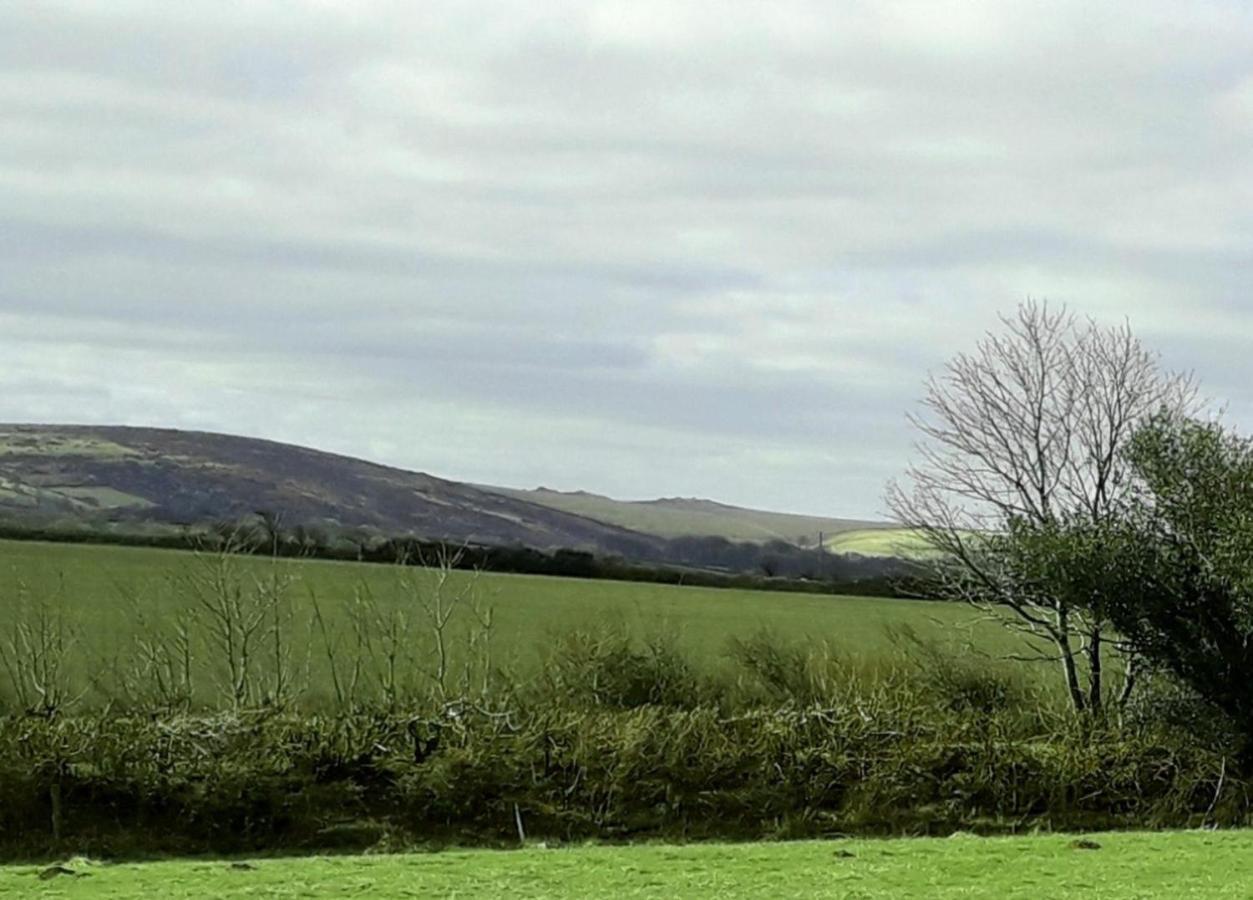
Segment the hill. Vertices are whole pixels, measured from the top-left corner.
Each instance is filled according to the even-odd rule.
[[[277,442],[216,434],[129,427],[0,425],[0,514],[8,520],[113,523],[149,526],[191,526],[238,518],[262,509],[281,512],[287,524],[330,529],[360,529],[381,534],[404,534],[492,544],[522,544],[537,548],[579,548],[646,558],[658,554],[661,544],[653,537],[445,479]]]
[[[563,492],[541,487],[529,490],[483,486],[486,490],[637,531],[668,538],[700,536],[719,536],[729,540],[760,542],[779,540],[803,546],[815,547],[820,533],[826,537],[849,531],[893,530],[891,525],[861,520],[795,515],[732,506],[709,500],[693,498],[669,498],[640,501],[623,501],[584,491]]]
[[[852,520],[802,516],[745,509],[696,498],[627,502],[582,492],[530,491],[468,484],[293,445],[223,434],[122,426],[0,425],[0,523],[141,533],[168,532],[237,520],[261,510],[279,513],[286,528],[304,527],[341,541],[363,541],[380,536],[412,535],[431,539],[552,551],[565,548],[646,563],[801,576],[831,572],[839,563],[818,553],[819,532],[827,539],[842,532],[879,532],[884,526]],[[849,559],[846,576],[856,578],[879,573]]]

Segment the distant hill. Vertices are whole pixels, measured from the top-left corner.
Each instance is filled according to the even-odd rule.
[[[144,532],[202,526],[235,520],[262,510],[280,513],[286,527],[304,526],[337,537],[413,535],[426,538],[547,550],[572,549],[648,563],[661,562],[735,570],[773,568],[782,547],[791,572],[827,571],[816,546],[819,531],[827,541],[842,532],[874,533],[886,526],[876,523],[765,512],[696,499],[618,501],[592,494],[476,486],[288,444],[227,435],[153,428],[50,425],[0,425],[0,522]],[[746,541],[762,548],[749,551]]]
[[[10,520],[190,525],[237,519],[259,510],[279,511],[287,524],[332,529],[365,529],[382,534],[414,534],[426,537],[497,544],[523,544],[540,549],[579,548],[646,558],[657,554],[661,545],[654,537],[440,478],[281,443],[216,434],[160,429],[117,427],[0,425],[0,513]]]
[[[797,515],[737,507],[698,498],[670,498],[642,501],[622,501],[584,491],[564,492],[543,488],[528,490],[492,487],[485,489],[526,501],[637,531],[668,538],[696,536],[720,536],[730,540],[759,542],[781,540],[803,546],[816,546],[819,534],[826,539],[843,532],[893,529],[890,525],[861,520]]]

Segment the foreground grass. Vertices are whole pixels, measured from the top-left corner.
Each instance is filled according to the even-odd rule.
[[[260,860],[250,864],[205,861],[107,865],[72,862],[67,868],[83,874],[39,879],[40,866],[11,866],[0,869],[0,896],[121,898],[142,896],[179,897],[371,897],[682,898],[806,897],[819,898],[985,897],[992,898],[1242,898],[1253,895],[1253,872],[1246,863],[1253,848],[1253,832],[1193,832],[1146,834],[1104,834],[1086,837],[1097,849],[1077,848],[1075,839],[1061,835],[983,839],[974,837],[777,844],[605,847],[516,851],[453,851],[413,855]]]

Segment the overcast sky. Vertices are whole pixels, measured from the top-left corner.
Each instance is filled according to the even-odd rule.
[[[161,425],[242,433],[312,445],[462,480],[588,489],[628,498],[691,494],[776,509],[854,516],[882,514],[882,488],[911,454],[906,418],[925,376],[1028,296],[1048,298],[1103,320],[1124,318],[1175,367],[1193,368],[1236,425],[1253,425],[1253,4],[1243,2],[837,3],[536,2],[28,2],[0,0],[0,420]]]

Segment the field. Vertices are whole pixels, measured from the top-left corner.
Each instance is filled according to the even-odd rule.
[[[935,553],[921,535],[908,529],[898,528],[855,529],[836,534],[825,541],[826,548],[833,553],[851,553],[865,556],[896,557],[911,559],[925,558]]]
[[[16,860],[82,853],[109,858],[405,850],[433,845],[509,847],[522,827],[534,841],[674,842],[925,835],[1241,825],[1253,821],[1239,780],[1227,777],[1227,737],[1127,718],[1092,722],[1067,715],[1057,679],[994,658],[1018,648],[1007,630],[957,604],[593,581],[130,548],[7,541],[0,553],[0,858]],[[637,865],[606,850],[543,856],[579,896],[614,889],[596,878]],[[485,856],[482,871],[508,878],[532,856]],[[712,856],[705,879],[714,890],[730,865]],[[420,856],[422,884],[438,882],[440,863]],[[490,659],[478,613],[493,608]],[[229,869],[229,878],[270,878],[259,869]],[[481,605],[446,605],[470,588]],[[874,859],[878,843],[837,861]],[[126,869],[93,872],[92,888]],[[868,885],[891,882],[869,866]],[[493,885],[471,886],[469,895],[493,894]],[[701,856],[674,877],[701,871]],[[743,866],[748,892],[756,862]],[[285,884],[297,880],[269,861]]]
[[[563,632],[615,624],[640,637],[671,634],[685,655],[714,671],[723,663],[727,641],[766,629],[785,639],[828,642],[837,653],[871,660],[890,649],[886,628],[905,623],[957,654],[972,644],[994,655],[1013,646],[1005,632],[993,623],[979,622],[966,607],[910,600],[778,593],[484,573],[473,588],[481,603],[494,611],[494,660],[523,675],[536,671],[543,649]],[[0,597],[12,611],[20,594],[56,598],[82,632],[82,649],[74,655],[78,666],[92,665],[130,652],[138,608],[148,622],[169,622],[192,604],[177,580],[196,567],[194,555],[170,550],[0,541]],[[244,573],[265,576],[273,565],[294,578],[287,592],[294,611],[292,631],[302,645],[312,645],[311,598],[315,596],[335,632],[346,629],[345,613],[356,591],[366,589],[385,607],[413,607],[402,579],[422,579],[423,572],[399,567],[322,561],[272,561],[250,558],[238,561]],[[309,660],[314,696],[325,686],[324,663],[315,650]],[[452,575],[454,585],[464,584],[470,575],[458,572]],[[7,626],[0,619],[0,636]]]
[[[450,897],[575,898],[611,896],[625,898],[746,898],[750,897],[875,898],[1170,898],[1244,898],[1253,893],[1253,875],[1246,863],[1253,850],[1253,833],[1192,831],[1150,834],[1097,834],[1078,839],[1063,835],[982,839],[973,837],[768,844],[610,847],[604,846],[513,851],[450,851],[412,855],[258,860],[250,862],[199,861],[109,865],[72,862],[66,868],[85,875],[60,875],[41,882],[42,865],[0,868],[0,896],[89,898],[170,897]]]

